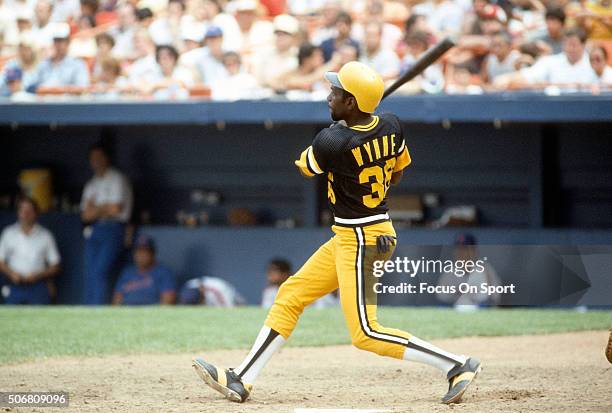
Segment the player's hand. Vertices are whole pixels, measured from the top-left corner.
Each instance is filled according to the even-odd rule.
[[[388,253],[391,249],[391,247],[396,245],[396,241],[395,237],[388,235],[382,235],[377,237],[377,249],[379,254]]]

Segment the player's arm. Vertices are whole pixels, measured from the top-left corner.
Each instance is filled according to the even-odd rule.
[[[328,139],[327,130],[323,129],[314,139],[312,145],[305,149],[301,154],[298,160],[294,162],[303,176],[308,178],[322,174],[328,170],[328,160],[330,153],[330,149],[328,143],[325,141]]]
[[[397,185],[401,180],[403,175],[403,171],[411,162],[411,158],[407,147],[403,138],[396,158],[396,162],[390,180],[392,184]]]

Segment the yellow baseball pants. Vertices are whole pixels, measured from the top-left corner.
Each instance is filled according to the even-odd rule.
[[[372,261],[366,258],[366,251],[374,251],[376,247],[376,238],[381,235],[396,235],[391,221],[358,227],[345,227],[334,225],[332,229],[335,235],[315,252],[295,275],[291,276],[280,288],[275,301],[268,314],[265,325],[281,334],[285,339],[289,337],[305,307],[309,305],[319,298],[339,288],[341,305],[352,340],[352,344],[358,348],[385,356],[402,359],[411,334],[400,330],[382,327],[377,320],[375,301],[366,298],[366,283],[372,272]],[[382,259],[390,257],[393,250]]]

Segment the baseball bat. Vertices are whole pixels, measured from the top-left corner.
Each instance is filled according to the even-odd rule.
[[[447,37],[429,49],[403,74],[391,85],[385,90],[382,99],[384,99],[391,94],[401,86],[414,78],[424,71],[428,67],[440,58],[443,54],[456,45],[456,40],[451,37]]]

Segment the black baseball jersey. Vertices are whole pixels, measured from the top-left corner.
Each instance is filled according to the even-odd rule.
[[[391,182],[392,174],[405,168],[411,161],[410,156],[405,144],[402,128],[399,120],[394,114],[382,114],[373,117],[371,124],[348,127],[340,123],[336,123],[318,133],[311,146],[304,151],[300,159],[296,164],[306,176],[327,173],[329,206],[334,215],[336,224],[360,224],[387,219],[386,194]]]

